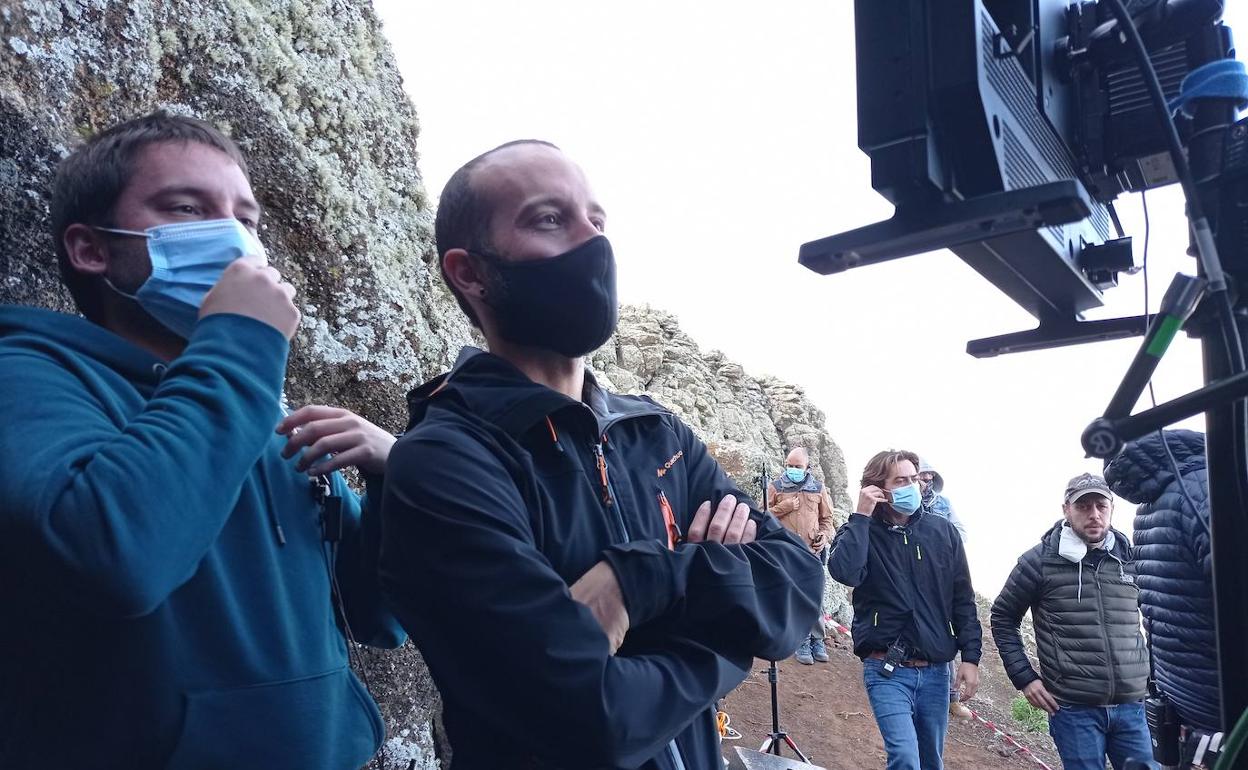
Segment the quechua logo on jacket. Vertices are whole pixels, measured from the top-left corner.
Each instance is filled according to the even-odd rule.
[[[662,479],[683,456],[683,450],[680,450],[665,462],[663,466],[657,469],[657,477]]]

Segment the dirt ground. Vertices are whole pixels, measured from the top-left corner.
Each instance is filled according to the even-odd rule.
[[[885,751],[862,684],[861,663],[850,651],[847,640],[829,646],[830,663],[803,666],[791,658],[779,663],[778,687],[781,729],[787,731],[814,764],[833,770],[876,770],[885,766]],[[1015,691],[1006,678],[990,636],[986,634],[980,693],[969,704],[978,714],[1002,727],[1053,770],[1061,768],[1047,733],[1024,732],[1008,715]],[[965,724],[953,722],[949,728],[944,755],[947,770],[1040,769],[1038,765],[996,736],[987,726],[973,720]],[[724,707],[731,717],[731,726],[743,734],[738,745],[757,750],[771,729],[770,694],[766,661],[758,661],[750,677],[725,699]],[[785,756],[793,757],[786,747]]]

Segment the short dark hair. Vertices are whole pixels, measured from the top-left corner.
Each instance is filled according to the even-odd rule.
[[[135,160],[148,145],[164,142],[199,143],[221,151],[232,159],[247,177],[248,173],[246,161],[237,145],[220,131],[206,122],[190,117],[170,114],[162,110],[117,124],[91,137],[58,165],[52,186],[50,224],[62,280],[80,311],[90,319],[98,313],[98,297],[92,290],[96,283],[91,276],[81,274],[71,266],[64,242],[66,228],[77,223],[111,226],[116,203],[133,176]]]
[[[518,145],[533,144],[545,146],[558,150],[557,146],[550,142],[536,139],[524,139],[510,141],[481,154],[460,167],[448,180],[440,196],[435,221],[435,237],[440,271],[444,282],[455,298],[459,306],[475,327],[480,328],[479,319],[446,274],[443,259],[447,251],[455,247],[471,251],[491,251],[489,225],[493,212],[491,203],[474,188],[472,178],[474,171],[488,157],[504,149]]]

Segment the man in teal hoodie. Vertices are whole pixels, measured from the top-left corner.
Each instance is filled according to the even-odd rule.
[[[64,281],[85,318],[28,307],[0,307],[0,612],[0,768],[359,768],[377,750],[385,733],[376,705],[349,668],[345,632],[370,645],[397,646],[404,636],[381,605],[376,578],[378,523],[373,506],[356,498],[335,471],[350,464],[358,468],[370,493],[376,491],[394,437],[346,410],[310,405],[284,417],[280,406],[289,340],[299,323],[291,286],[269,265],[255,233],[260,213],[240,150],[206,123],[158,112],[102,132],[61,163],[52,195],[52,231]]]

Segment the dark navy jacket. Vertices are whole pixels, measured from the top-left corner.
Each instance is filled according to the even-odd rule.
[[[911,656],[937,663],[951,661],[960,650],[964,662],[979,664],[983,632],[978,620],[966,556],[959,533],[947,519],[921,511],[912,516],[904,527],[888,525],[880,515],[866,516],[854,513],[835,535],[828,567],[831,577],[853,588],[854,618],[852,632],[855,653],[863,659],[871,652],[885,650],[895,639],[904,641]]]
[[[661,500],[670,505],[682,533],[700,503],[740,492],[684,423],[647,398],[606,394],[588,375],[584,403],[535,383],[497,356],[468,349],[453,370],[410,395],[411,424],[390,455],[383,511],[382,580],[396,613],[424,655],[444,699],[444,718],[456,768],[718,768],[719,743],[712,704],[743,681],[756,657],[778,659],[792,654],[817,616],[822,576],[819,561],[772,517],[765,517],[751,545],[682,544],[670,551]],[[629,635],[616,655],[609,654],[608,639],[588,609],[571,598],[568,587],[603,558],[610,563],[618,579],[630,620]]]
[[[1152,642],[1156,681],[1161,691],[1173,699],[1186,723],[1211,730],[1220,730],[1218,680],[1212,593],[1212,562],[1208,530],[1209,504],[1203,434],[1179,429],[1164,433],[1192,501],[1198,510],[1193,512],[1183,496],[1160,439],[1155,433],[1131,444],[1107,466],[1105,476],[1114,493],[1138,505],[1134,524],[1135,544],[1141,607]]]

